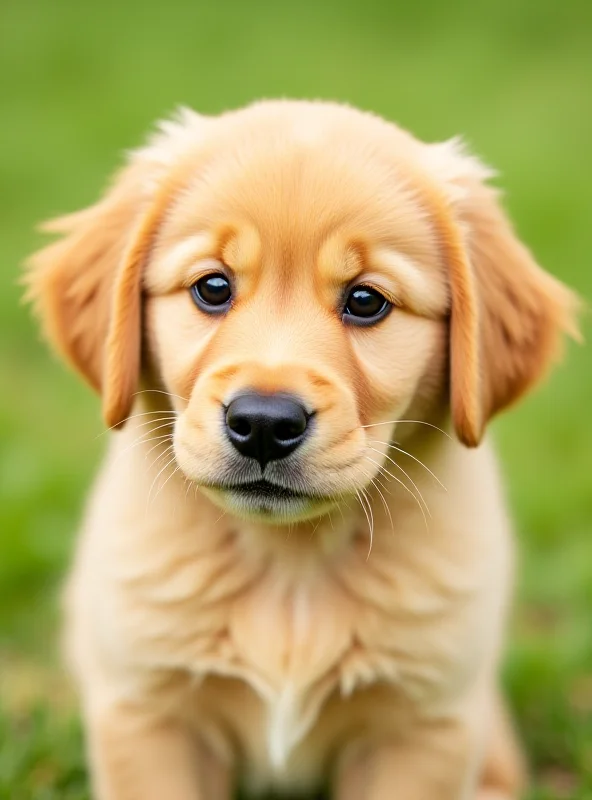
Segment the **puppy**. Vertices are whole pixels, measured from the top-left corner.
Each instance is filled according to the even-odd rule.
[[[106,424],[116,430],[87,509],[66,596],[67,657],[80,687],[94,787],[99,800],[227,800],[237,790],[306,796],[325,788],[336,800],[508,800],[519,796],[523,781],[521,759],[497,689],[497,671],[512,572],[512,543],[495,458],[483,437],[487,421],[534,386],[557,354],[563,333],[575,334],[573,294],[538,267],[513,232],[486,180],[491,173],[456,141],[428,145],[373,115],[326,102],[264,102],[211,119],[185,109],[135,152],[98,204],[46,226],[62,238],[32,257],[27,282],[49,341],[101,396]]]

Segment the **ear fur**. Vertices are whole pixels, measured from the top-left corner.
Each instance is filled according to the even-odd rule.
[[[433,164],[437,162],[449,188],[448,197],[461,232],[460,241],[448,249],[451,290],[451,405],[453,421],[459,438],[468,446],[478,446],[488,420],[495,414],[513,403],[540,380],[560,353],[563,333],[579,339],[576,319],[579,303],[574,293],[538,266],[528,249],[519,241],[499,204],[496,190],[486,185],[483,180],[491,174],[480,162],[462,152],[457,141],[443,145],[434,145]]]
[[[132,296],[137,286],[129,278],[130,268],[125,263],[133,229],[146,204],[141,194],[141,170],[135,165],[125,169],[117,176],[112,189],[96,204],[88,208],[45,224],[44,230],[62,234],[63,238],[33,255],[28,262],[26,275],[27,293],[41,319],[45,335],[58,352],[103,396],[122,395],[111,383],[125,373],[125,383],[129,398],[118,404],[117,420],[111,412],[106,415],[108,424],[121,421],[128,413],[139,370],[139,342],[140,338],[138,301]],[[110,331],[114,305],[126,305],[129,311],[124,331],[114,354],[107,358],[109,349],[115,345]],[[116,358],[120,363],[120,368],[110,375],[105,362],[113,363]],[[139,271],[139,266],[135,263],[133,269]]]
[[[43,230],[63,235],[61,239],[38,252],[29,259],[25,278],[28,299],[32,301],[41,320],[45,335],[58,352],[70,363],[103,398],[103,414],[108,427],[120,425],[129,414],[138,382],[141,363],[141,288],[142,272],[167,201],[180,176],[177,166],[186,151],[200,142],[204,118],[186,109],[181,109],[173,121],[161,123],[146,147],[132,154],[129,165],[118,173],[111,187],[100,201],[88,208],[45,224]]]

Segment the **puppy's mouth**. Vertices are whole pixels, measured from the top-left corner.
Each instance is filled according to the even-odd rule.
[[[230,491],[251,499],[257,500],[261,498],[280,500],[285,500],[301,498],[302,499],[313,499],[311,495],[263,479],[256,481],[240,484],[216,487],[226,491]]]
[[[208,490],[224,498],[224,505],[228,504],[233,510],[242,515],[261,518],[270,520],[277,519],[303,519],[317,515],[320,508],[333,504],[333,499],[286,486],[264,479],[239,483],[222,483],[202,485],[202,489]]]

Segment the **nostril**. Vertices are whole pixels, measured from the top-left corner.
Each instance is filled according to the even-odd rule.
[[[306,428],[306,418],[303,416],[302,420],[284,420],[279,422],[274,426],[273,431],[274,438],[279,442],[286,442],[297,438],[303,434]]]
[[[249,437],[252,431],[252,427],[250,423],[246,418],[242,417],[228,419],[228,425],[231,430],[238,435],[242,437]]]

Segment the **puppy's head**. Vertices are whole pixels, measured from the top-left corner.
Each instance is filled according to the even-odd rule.
[[[27,278],[50,340],[102,396],[107,425],[121,425],[129,414],[139,378],[169,393],[176,414],[174,453],[183,472],[233,512],[271,519],[296,519],[319,514],[340,498],[365,488],[383,465],[396,427],[406,430],[405,420],[435,421],[449,410],[458,438],[468,446],[478,445],[489,417],[513,402],[539,379],[555,355],[563,331],[574,332],[574,298],[566,288],[538,268],[502,213],[484,167],[454,142],[428,146],[376,117],[332,104],[281,102],[260,104],[213,119],[186,111],[174,122],[164,124],[148,146],[136,152],[99,204],[49,225],[64,237],[33,257]]]

